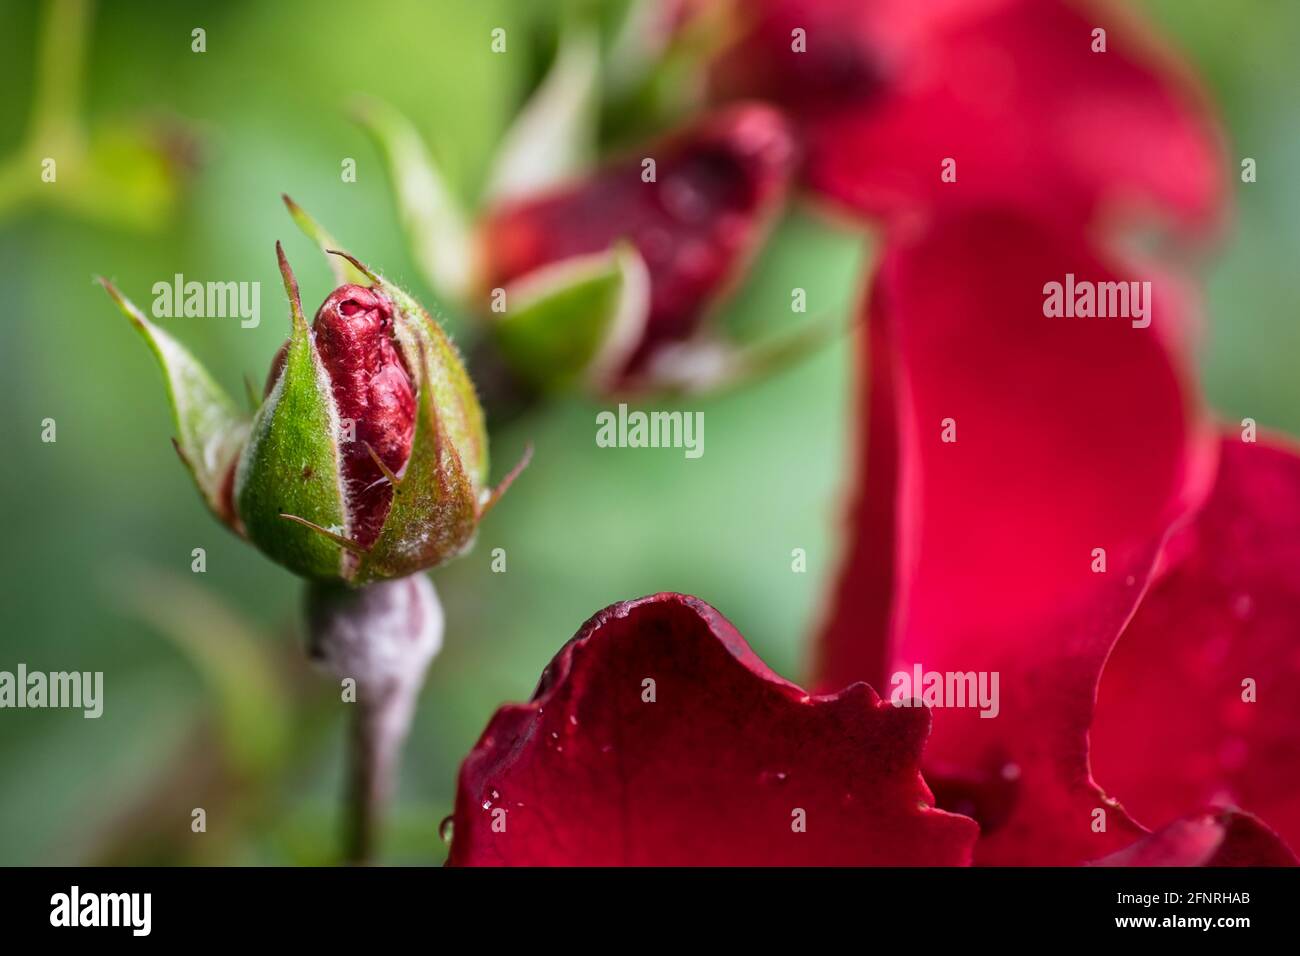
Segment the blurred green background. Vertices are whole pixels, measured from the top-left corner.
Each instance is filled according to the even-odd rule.
[[[80,105],[93,164],[62,162],[57,186],[38,183],[39,161],[24,153],[35,85],[42,6],[0,2],[0,169],[0,265],[7,317],[2,343],[5,548],[0,569],[0,669],[105,671],[105,715],[96,721],[61,710],[0,711],[0,864],[101,861],[327,863],[337,859],[345,705],[300,659],[297,583],[210,520],[168,442],[173,429],[152,357],[91,278],[102,272],[147,308],[152,283],[172,277],[262,282],[262,325],[242,330],[236,319],[163,320],[238,395],[245,373],[259,383],[288,326],[272,246],[282,238],[312,310],[331,286],[325,264],[284,213],[278,194],[288,191],[366,259],[432,302],[403,242],[379,154],[341,108],[358,91],[391,101],[418,123],[464,201],[473,201],[498,138],[539,74],[555,35],[556,5],[526,0],[414,0],[363,5],[324,2],[112,3],[92,11]],[[535,442],[535,462],[484,525],[475,552],[432,575],[447,610],[446,648],[433,667],[410,740],[384,859],[438,863],[446,853],[437,824],[450,811],[458,764],[501,702],[528,698],[544,665],[591,613],[614,601],[666,589],[695,593],[724,611],[777,672],[802,679],[805,642],[834,569],[839,488],[847,451],[850,367],[845,341],[756,386],[685,405],[706,411],[705,456],[687,461],[679,450],[597,449],[594,403],[571,398],[493,430],[494,475]],[[1202,353],[1209,400],[1225,415],[1300,434],[1300,273],[1292,260],[1300,245],[1300,113],[1299,5],[1283,1],[1155,0],[1148,11],[1204,75],[1230,130],[1232,156],[1258,159],[1259,183],[1237,187],[1238,217],[1219,255],[1207,264],[1209,330]],[[724,318],[745,331],[788,316],[789,288],[806,287],[812,314],[847,316],[860,293],[870,239],[792,211]],[[136,146],[141,125],[167,130],[171,149],[197,163],[169,217],[166,172]],[[489,31],[506,27],[511,53],[491,54]],[[207,833],[191,834],[190,808],[206,808]],[[808,573],[791,574],[791,549],[807,549]],[[191,549],[207,549],[207,573],[191,574]],[[491,573],[491,550],[506,548],[508,572]],[[340,182],[341,161],[357,160],[357,183]],[[191,29],[207,30],[207,52],[191,52]],[[57,443],[40,441],[44,418],[57,421]],[[52,205],[41,188],[84,198]]]

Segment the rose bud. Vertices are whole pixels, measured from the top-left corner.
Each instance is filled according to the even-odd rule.
[[[640,257],[649,283],[636,320],[641,333],[629,342],[614,376],[634,376],[643,371],[663,346],[688,340],[699,331],[703,319],[737,283],[783,205],[797,160],[793,136],[783,116],[767,107],[748,103],[711,114],[669,137],[550,191],[511,200],[490,211],[480,225],[480,259],[484,289],[505,289],[508,322],[521,305],[514,298],[532,302],[534,288],[552,285],[582,263],[606,257],[623,241]],[[654,160],[653,178],[646,162]]]
[[[550,74],[503,138],[482,210],[466,221],[412,125],[393,109],[368,100],[359,115],[386,154],[415,259],[439,295],[481,316],[506,365],[519,380],[544,393],[583,387],[597,392],[714,387],[749,371],[760,372],[767,351],[728,341],[708,320],[740,282],[785,205],[799,160],[792,124],[777,110],[758,103],[728,105],[596,166],[578,144],[590,138],[590,117],[579,116],[598,86],[594,58],[582,42],[565,43]]]
[[[414,387],[393,340],[393,305],[382,292],[354,284],[346,284],[333,291],[317,312],[313,325],[315,344],[330,381],[332,395],[342,424],[341,469],[345,490],[351,502],[353,540],[367,548],[377,539],[392,499],[393,488],[382,469],[395,473],[402,471],[410,452],[416,413]],[[277,356],[264,391],[269,396],[283,368],[288,342]]]
[[[292,334],[273,361],[263,400],[251,420],[242,414],[182,345],[151,323],[107,281],[100,280],[150,345],[165,373],[179,435],[174,444],[212,510],[229,527],[293,572],[313,580],[358,583],[410,574],[440,564],[470,548],[480,520],[527,461],[521,463],[494,492],[487,488],[487,443],[481,408],[460,357],[440,326],[408,294],[346,254],[339,272],[351,278],[328,295],[309,329],[302,309],[296,280],[278,244],[279,263],[291,308]]]

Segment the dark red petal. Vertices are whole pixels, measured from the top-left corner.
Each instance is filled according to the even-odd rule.
[[[718,98],[759,98],[779,105],[801,121],[841,113],[848,109],[868,108],[874,98],[881,97],[933,37],[1009,4],[1014,0],[877,0],[748,0],[740,7],[735,36],[710,66],[710,87]]]
[[[977,5],[904,5],[795,3],[788,0],[763,0],[758,9],[775,8],[781,27],[795,22],[808,28],[806,55],[790,52],[789,29],[766,29],[750,49],[742,45],[723,65],[724,87],[750,95],[769,95],[803,120],[810,185],[851,208],[872,216],[895,217],[933,208],[990,203],[1044,212],[1060,220],[1085,221],[1100,212],[1163,210],[1194,226],[1212,223],[1225,199],[1220,137],[1196,88],[1178,63],[1117,11],[1058,0],[997,0]],[[1107,29],[1107,52],[1092,53],[1093,29]],[[956,160],[956,182],[942,181],[941,163]],[[826,88],[815,77],[841,75],[846,78]]]
[[[1300,846],[1300,615],[1300,454],[1275,444],[1245,443],[1235,434],[1224,440],[1218,480],[1203,512],[1169,543],[1167,570],[1143,602],[1117,644],[1102,675],[1092,736],[1092,755],[1095,777],[1142,822],[1154,826],[1189,806],[1233,804],[1265,818],[1292,847]],[[1243,681],[1254,681],[1256,702],[1243,701]]]
[[[501,707],[461,768],[450,862],[461,865],[613,864],[702,865],[867,864],[930,865],[967,863],[977,829],[970,820],[935,810],[916,766],[930,721],[924,709],[894,709],[861,684],[829,697],[813,697],[769,671],[720,613],[697,599],[673,593],[613,605],[593,617],[550,663],[530,704]],[[654,681],[654,703],[644,700],[647,679]],[[793,831],[801,809],[807,832]],[[494,832],[493,820],[504,821],[504,832]]]
[[[761,243],[773,214],[779,207],[796,163],[792,137],[780,113],[763,106],[745,104],[712,114],[667,141],[650,146],[571,185],[542,196],[508,204],[494,211],[484,223],[482,237],[488,287],[501,287],[545,265],[579,255],[604,251],[621,239],[630,239],[644,259],[652,282],[645,338],[632,360],[635,366],[660,344],[689,336],[706,310],[723,293]],[[643,159],[655,159],[655,182],[643,182]]]
[[[1122,845],[1138,832],[1117,808],[1107,806],[1087,774],[1087,739],[1094,687],[1106,654],[1140,597],[1163,533],[1205,493],[1214,447],[1201,426],[1169,334],[1187,319],[1173,289],[1157,278],[1117,270],[1069,230],[1056,230],[998,214],[946,218],[917,239],[899,240],[887,251],[874,288],[871,342],[894,344],[862,358],[893,372],[895,389],[864,387],[863,418],[882,425],[866,450],[883,448],[877,461],[866,460],[868,491],[894,488],[894,498],[858,502],[842,588],[821,648],[820,688],[833,689],[859,679],[873,680],[888,696],[894,685],[881,672],[998,672],[1001,709],[996,719],[956,707],[936,710],[926,775],[942,805],[978,813],[986,831],[976,859],[985,862],[1068,863],[1091,859]],[[1127,319],[1044,317],[1044,285],[1073,273],[1079,282],[1156,278],[1151,328],[1134,328]],[[1107,810],[1107,833],[1093,833],[1092,810]],[[1094,549],[1105,548],[1106,573],[1093,573]],[[942,441],[944,419],[954,419],[957,441]],[[894,478],[872,473],[895,466]]]
[[[367,448],[372,448],[390,471],[399,473],[409,457],[415,422],[415,394],[410,378],[394,343],[392,305],[381,292],[358,285],[344,285],[333,291],[318,310],[313,325],[316,348],[329,375],[339,418],[354,422],[355,441],[342,443],[341,451],[350,518],[350,536],[364,547],[371,545],[379,535],[391,504],[393,489]]]
[[[1297,866],[1297,859],[1275,833],[1253,816],[1231,809],[1218,808],[1200,812],[1175,821],[1125,848],[1094,862],[1095,866],[1165,866],[1196,867]]]

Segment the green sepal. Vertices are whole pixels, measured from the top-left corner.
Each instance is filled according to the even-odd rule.
[[[348,284],[368,285],[370,280],[367,275],[354,266],[347,257],[329,254],[334,250],[345,250],[344,246],[335,239],[332,234],[286,194],[282,194],[282,199],[294,221],[305,235],[317,244],[326,257],[337,285]]]
[[[565,28],[554,62],[543,80],[502,137],[489,174],[484,199],[490,205],[539,194],[575,176],[592,165],[596,150],[601,78],[599,41],[594,29],[584,24]]]
[[[644,264],[634,247],[626,243],[609,252],[567,260],[544,268],[521,279],[506,290],[506,310],[492,328],[503,357],[520,376],[545,392],[560,392],[583,383],[598,391],[618,372],[643,335],[648,309],[648,281]]]
[[[315,350],[311,332],[302,311],[297,285],[278,242],[277,253],[291,307],[292,330],[282,371],[255,418],[236,474],[235,501],[249,538],[273,560],[300,575],[317,580],[336,580],[343,576],[344,546],[330,536],[347,539],[348,533],[338,440],[340,423],[330,390],[329,378]]]
[[[427,149],[418,131],[402,113],[382,101],[361,97],[354,102],[353,115],[370,134],[384,154],[397,197],[398,211],[414,260],[435,292],[445,303],[464,305],[475,282],[477,267],[471,230],[447,180]]]
[[[380,533],[370,550],[360,558],[352,582],[359,584],[376,579],[401,576],[441,564],[472,547],[479,517],[479,491],[465,468],[455,442],[450,439],[444,418],[439,414],[433,390],[424,385],[436,374],[422,351],[418,362],[421,384],[418,393],[418,412],[411,453],[401,478],[391,473],[375,455],[375,460],[393,486],[393,500]]]
[[[846,325],[841,317],[830,317],[811,321],[794,330],[753,342],[735,342],[712,333],[664,346],[645,369],[620,383],[622,392],[629,394],[652,395],[667,398],[704,394],[719,394],[756,383],[797,364],[846,333]]]
[[[239,532],[238,518],[231,512],[223,492],[224,483],[249,433],[249,418],[238,411],[234,403],[192,354],[170,335],[146,319],[142,312],[107,279],[100,277],[99,282],[135,327],[153,353],[164,375],[177,434],[173,443],[208,506],[222,522]]]

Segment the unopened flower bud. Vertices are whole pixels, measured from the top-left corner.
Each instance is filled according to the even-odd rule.
[[[145,318],[106,281],[104,285],[152,346],[167,379],[179,434],[175,445],[217,517],[276,561],[308,579],[357,583],[407,575],[442,563],[471,547],[480,519],[504,491],[523,463],[494,491],[487,488],[487,443],[482,411],[460,357],[440,326],[405,292],[344,253],[350,274],[364,281],[341,284],[325,300],[309,328],[302,311],[297,283],[281,248],[276,248],[291,308],[292,334],[273,361],[264,398],[251,420],[241,414],[186,349]]]

